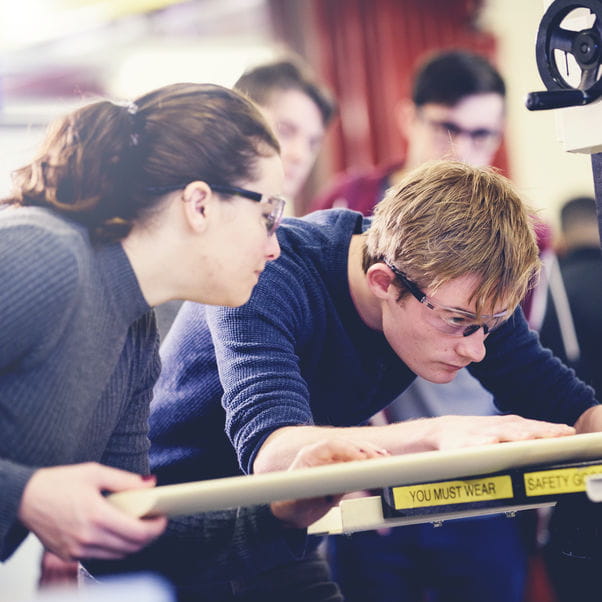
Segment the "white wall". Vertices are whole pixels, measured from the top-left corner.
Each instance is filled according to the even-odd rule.
[[[528,111],[525,106],[525,99],[528,92],[546,89],[538,74],[535,56],[535,42],[541,18],[548,3],[543,0],[488,0],[484,16],[485,25],[498,36],[498,66],[505,78],[508,89],[508,119],[507,142],[512,178],[532,205],[541,209],[542,215],[549,222],[557,223],[557,213],[562,203],[571,196],[579,194],[593,194],[593,182],[589,155],[568,153],[562,150],[556,135],[555,111]]]

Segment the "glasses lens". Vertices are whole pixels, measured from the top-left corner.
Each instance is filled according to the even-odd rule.
[[[484,333],[487,334],[489,329],[488,329],[487,325],[483,324],[472,324],[464,329],[462,333],[463,336],[466,337],[471,335],[478,331],[481,327],[483,327]]]
[[[285,200],[279,197],[269,197],[265,202],[270,207],[270,211],[266,216],[266,225],[267,231],[270,236],[274,234],[281,222],[284,210]]]
[[[464,329],[462,333],[465,337],[473,334],[482,327],[485,335],[489,334],[498,328],[503,324],[506,319],[505,312],[503,316],[495,316],[485,322],[481,323],[476,323],[472,324]]]
[[[503,324],[506,319],[506,312],[498,316],[488,317],[484,317],[483,321],[474,321],[474,317],[465,316],[460,314],[456,310],[439,306],[431,300],[429,298],[425,306],[431,310],[430,314],[433,318],[432,323],[439,330],[448,334],[467,337],[473,334],[483,327],[484,334],[488,334]]]

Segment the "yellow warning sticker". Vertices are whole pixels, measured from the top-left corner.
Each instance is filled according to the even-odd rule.
[[[526,495],[531,496],[583,492],[586,490],[586,477],[593,475],[602,474],[602,464],[580,467],[524,473],[524,482]]]
[[[513,498],[513,491],[511,478],[508,474],[494,477],[465,480],[458,480],[396,487],[392,488],[395,509],[406,509],[474,502],[481,502],[486,501]]]

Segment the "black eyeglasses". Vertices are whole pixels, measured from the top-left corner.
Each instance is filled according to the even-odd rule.
[[[467,129],[452,121],[440,120],[431,119],[421,114],[421,119],[428,124],[437,135],[446,141],[452,140],[460,136],[464,136],[468,137],[475,148],[480,148],[492,146],[498,143],[501,136],[501,131],[484,128]]]
[[[270,207],[270,211],[265,214],[266,226],[269,236],[274,234],[281,222],[286,202],[284,198],[277,196],[269,196],[253,191],[235,186],[219,185],[209,183],[208,185],[216,192],[232,195],[237,195],[260,203]]]
[[[481,327],[486,335],[500,326],[507,318],[507,309],[492,315],[482,315],[477,321],[477,315],[468,311],[439,304],[422,292],[416,283],[409,279],[405,274],[389,261],[383,258],[382,262],[393,272],[396,277],[421,304],[432,310],[430,322],[435,328],[447,334],[466,337],[475,334]]]
[[[283,215],[286,202],[284,198],[277,196],[270,196],[246,189],[234,186],[207,183],[212,190],[219,193],[230,195],[236,195],[259,203],[269,208],[269,211],[265,213],[266,228],[269,236],[274,234],[281,222]],[[184,184],[175,185],[160,187],[150,187],[145,190],[152,194],[162,195],[185,187]]]

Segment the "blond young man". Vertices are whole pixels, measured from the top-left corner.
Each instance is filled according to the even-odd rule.
[[[519,520],[509,521],[502,515],[447,521],[439,530],[420,524],[384,532],[361,532],[348,537],[329,538],[328,555],[335,574],[348,602],[362,602],[370,597],[382,602],[421,602],[426,596],[434,602],[482,602],[522,602],[527,578],[531,528],[527,523],[535,520],[534,513],[521,513]],[[409,170],[433,159],[456,159],[474,166],[490,166],[500,146],[505,123],[505,83],[494,65],[482,56],[466,50],[453,49],[432,53],[419,66],[413,79],[411,99],[401,99],[393,115],[393,123],[407,143],[403,161],[366,171],[352,170],[340,175],[313,204],[314,209],[343,206],[370,215],[389,187],[398,183]],[[476,415],[498,414],[492,395],[466,370],[461,370],[451,383],[437,384],[419,377],[388,407],[373,418],[375,424],[451,414]],[[543,284],[532,291],[521,304],[529,323],[534,328],[539,327],[538,313],[531,311],[533,297],[546,292]],[[551,230],[541,222],[536,225],[539,251],[550,256]],[[496,540],[495,551],[491,549],[491,540]]]
[[[175,482],[236,473],[236,459],[244,472],[266,472],[285,468],[300,448],[327,435],[366,442],[394,454],[523,439],[570,435],[577,431],[602,429],[600,410],[591,390],[539,344],[537,336],[529,330],[518,304],[539,269],[538,253],[527,210],[507,180],[490,170],[452,162],[439,162],[420,167],[389,192],[372,219],[348,210],[331,210],[285,220],[278,233],[282,256],[266,267],[248,304],[237,309],[185,304],[162,351],[164,369],[157,387],[151,418],[151,462],[160,482]],[[465,365],[495,396],[505,416],[446,416],[380,426],[358,426],[389,403],[419,375],[433,382],[449,382]],[[304,587],[293,581],[294,566],[285,575],[260,574],[251,588],[266,599],[340,600],[320,596],[310,584],[328,577],[316,564],[303,575]]]

